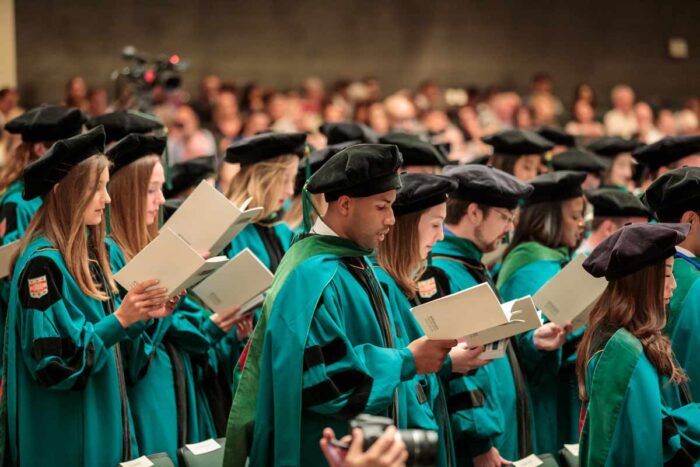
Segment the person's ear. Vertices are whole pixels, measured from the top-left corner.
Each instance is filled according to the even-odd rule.
[[[467,215],[470,222],[471,223],[476,225],[480,224],[483,220],[483,212],[476,203],[469,203],[467,207]]]
[[[352,200],[349,196],[343,195],[338,199],[338,203],[339,211],[342,215],[346,217],[349,215],[351,207],[352,201]]]

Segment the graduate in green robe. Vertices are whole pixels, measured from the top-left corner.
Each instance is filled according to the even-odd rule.
[[[677,288],[668,306],[668,322],[665,333],[671,338],[674,353],[680,366],[683,367],[689,377],[689,384],[694,400],[700,400],[700,364],[697,357],[700,347],[698,332],[700,328],[700,254],[700,167],[682,167],[665,173],[649,186],[645,194],[645,199],[660,221],[690,223],[691,229],[686,239],[677,246],[673,272],[677,284]],[[694,136],[694,151],[700,151],[700,138]],[[683,137],[682,142],[686,144],[693,141]]]
[[[690,226],[686,224],[632,224],[622,228],[600,244],[584,262],[583,267],[595,277],[605,277],[609,284],[591,312],[586,331],[579,347],[577,371],[580,394],[585,403],[585,414],[580,441],[579,460],[581,466],[664,465],[695,465],[700,459],[700,406],[684,397],[669,397],[671,387],[681,395],[688,376],[675,361],[669,340],[662,332],[666,323],[666,307],[676,287],[672,272],[676,245],[686,239]]]
[[[327,212],[314,225],[310,235],[296,242],[282,260],[247,352],[229,420],[224,466],[244,466],[248,457],[251,465],[325,465],[319,444],[324,427],[331,427],[339,437],[347,433],[347,421],[361,413],[389,416],[401,427],[406,427],[406,383],[419,374],[433,373],[440,369],[455,341],[428,341],[424,336],[404,347],[397,347],[397,324],[387,309],[386,298],[366,258],[384,238],[394,222],[391,206],[400,183],[398,173],[402,157],[396,147],[388,145],[355,145],[338,152],[310,179],[305,190],[311,193],[324,193],[329,205]]]
[[[531,181],[534,191],[521,210],[512,241],[507,250],[497,283],[502,300],[507,301],[534,294],[550,279],[560,271],[570,258],[570,252],[578,246],[584,229],[583,212],[585,206],[581,185],[587,175],[583,172],[559,171],[538,176]],[[564,443],[575,443],[577,438],[580,407],[576,390],[576,381],[574,369],[576,344],[582,333],[581,329],[573,334],[568,334],[569,326],[562,327],[548,321],[543,327],[517,336],[521,366],[524,371],[532,408],[534,449],[536,454],[553,453],[558,451]]]
[[[495,292],[496,287],[482,259],[483,253],[495,250],[507,234],[513,230],[513,222],[517,205],[520,200],[529,196],[534,188],[499,169],[478,165],[469,165],[445,169],[445,174],[459,183],[459,188],[451,196],[447,204],[447,218],[444,239],[433,248],[432,263],[421,283],[436,285],[425,289],[427,293],[439,289],[443,292],[429,298],[458,292],[484,282],[491,284]],[[506,357],[492,361],[488,366],[478,369],[474,375],[464,378],[473,380],[483,393],[485,401],[496,400],[498,404],[484,404],[493,425],[500,428],[492,433],[481,433],[481,444],[465,442],[464,463],[472,462],[477,465],[488,460],[498,463],[502,458],[512,461],[526,457],[532,453],[530,409],[523,376],[517,356],[516,340],[511,338]]]
[[[166,316],[172,309],[162,288],[154,287],[158,281],[148,281],[138,285],[121,300],[115,295],[116,288],[110,271],[105,243],[105,207],[111,201],[107,192],[109,160],[101,154],[104,150],[104,130],[99,127],[90,132],[57,142],[42,159],[29,165],[24,172],[24,198],[42,197],[44,202],[29,226],[20,246],[20,252],[13,269],[8,322],[7,365],[7,400],[10,455],[13,465],[38,466],[113,465],[139,455],[134,438],[124,379],[123,360],[117,343],[140,336],[148,319]]]
[[[630,191],[634,184],[635,168],[637,163],[633,157],[632,152],[641,145],[637,141],[625,139],[618,136],[606,136],[594,141],[587,148],[597,155],[607,159],[609,166],[605,172],[603,178],[600,188],[612,188],[621,191]]]
[[[147,331],[142,337],[121,344],[125,361],[127,388],[135,425],[137,439],[142,453],[147,455],[165,451],[173,460],[177,459],[177,449],[187,444],[222,435],[224,422],[230,408],[230,396],[224,401],[209,401],[203,379],[204,373],[216,371],[217,365],[213,348],[235,323],[234,316],[213,315],[191,298],[186,296],[178,304],[173,315],[148,323]],[[166,179],[161,159],[166,143],[165,137],[131,134],[122,139],[106,153],[112,162],[110,189],[112,200],[110,208],[111,238],[108,242],[112,272],[116,273],[157,235],[159,211],[165,200],[162,189]],[[219,431],[215,426],[213,409],[221,406],[219,417]],[[222,320],[227,320],[227,326],[222,326]]]
[[[411,309],[419,291],[417,280],[421,275],[432,246],[443,236],[442,230],[446,209],[447,195],[456,188],[456,182],[443,176],[421,173],[409,173],[401,176],[402,186],[392,207],[396,220],[386,239],[380,244],[374,261],[377,278],[387,294],[390,311],[397,324],[397,341],[405,346],[425,335],[412,314]],[[417,375],[409,384],[407,407],[407,423],[409,428],[418,428],[437,431],[440,437],[438,465],[460,465],[455,453],[446,394],[438,373]],[[459,347],[452,350],[449,358],[440,372],[446,379],[474,370],[487,362],[478,358],[484,347],[472,350]],[[459,439],[460,444],[466,440]]]
[[[524,182],[528,182],[538,175],[540,168],[544,162],[544,155],[555,147],[554,143],[544,138],[534,131],[518,129],[508,129],[481,138],[483,142],[493,147],[493,153],[489,161],[490,165],[514,176]]]
[[[263,207],[263,211],[257,221],[245,227],[234,239],[225,251],[228,257],[233,257],[247,247],[274,273],[284,254],[290,246],[293,235],[292,231],[281,219],[281,211],[286,201],[292,196],[298,169],[299,157],[304,150],[306,136],[302,133],[266,133],[241,140],[227,148],[225,159],[228,163],[240,164],[241,169],[232,179],[227,195],[237,206],[252,197],[248,207]]]
[[[41,204],[41,197],[26,201],[22,196],[24,185],[22,175],[26,166],[43,156],[54,141],[71,137],[80,133],[85,120],[84,114],[77,109],[59,106],[45,105],[30,110],[7,123],[4,128],[8,132],[21,135],[23,141],[10,156],[0,172],[0,220],[2,224],[0,236],[3,246],[22,237],[34,214]]]

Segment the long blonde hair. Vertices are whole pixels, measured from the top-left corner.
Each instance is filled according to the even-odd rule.
[[[256,220],[265,219],[279,210],[278,202],[279,198],[278,193],[281,187],[281,180],[285,172],[290,166],[298,164],[299,158],[293,155],[285,155],[253,164],[242,166],[240,170],[231,180],[227,196],[234,204],[239,205],[247,199],[253,197],[249,207],[263,207],[263,211]]]
[[[116,285],[112,276],[105,241],[105,227],[106,223],[104,215],[101,224],[85,227],[83,214],[97,192],[100,174],[112,164],[106,156],[98,154],[83,161],[69,171],[60,183],[45,195],[43,203],[31,221],[21,242],[19,251],[23,253],[31,242],[40,236],[45,236],[61,254],[71,275],[85,294],[99,300],[109,300],[110,296],[107,291],[102,290],[102,286],[94,282],[89,266],[89,248],[93,250],[109,287],[116,293]],[[13,270],[17,256],[12,261]]]
[[[110,207],[111,235],[113,239],[121,249],[127,261],[140,252],[158,233],[158,222],[148,226],[146,222],[146,207],[149,185],[154,168],[161,160],[156,154],[140,158],[118,171],[110,181],[110,194],[112,201]]]
[[[42,157],[36,153],[34,149],[34,144],[43,144],[46,149],[50,147],[52,143],[44,143],[22,142],[16,149],[13,154],[10,153],[5,164],[0,171],[0,193],[4,193],[9,187],[13,183],[22,177],[25,168],[31,163]]]
[[[395,223],[390,230],[384,241],[380,243],[377,252],[377,259],[379,264],[394,280],[407,298],[412,299],[418,290],[417,279],[421,276],[425,269],[424,261],[421,257],[419,232],[418,228],[421,217],[425,210],[396,217]]]

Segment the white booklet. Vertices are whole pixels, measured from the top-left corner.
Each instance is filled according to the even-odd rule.
[[[542,287],[533,297],[535,304],[550,321],[561,325],[571,322],[574,330],[579,329],[587,323],[590,312],[592,308],[605,289],[608,283],[604,277],[596,278],[589,274],[582,266],[586,256],[582,254],[576,257]]]
[[[228,244],[246,225],[254,220],[263,211],[261,207],[246,209],[251,199],[246,200],[239,208],[214,187],[203,180],[162,227],[172,230],[178,234],[197,251],[201,253],[208,252],[212,255],[219,254]]]
[[[274,276],[265,266],[247,247],[219,269],[193,288],[193,292],[212,310],[217,313],[227,312],[237,305],[244,305],[258,297],[271,286]],[[244,313],[246,309],[242,306],[240,313]]]
[[[10,273],[10,264],[14,254],[18,251],[20,244],[20,240],[16,240],[0,248],[0,279],[7,277]]]
[[[167,294],[171,297],[183,290],[195,285],[214,271],[225,264],[229,259],[225,256],[212,257],[206,260],[191,246],[176,233],[168,229],[162,229],[158,236],[151,242],[119,271],[114,275],[114,279],[127,290],[142,282],[152,279],[157,279],[161,282],[155,287],[163,287],[167,289]]]
[[[412,312],[428,338],[433,339],[461,339],[471,335],[473,340],[481,342],[481,344],[473,344],[467,340],[469,345],[479,345],[508,337],[513,334],[500,330],[489,333],[489,337],[496,336],[490,340],[478,340],[474,335],[506,325],[518,324],[518,330],[524,320],[516,316],[510,316],[500,303],[488,283],[483,283],[451,295],[414,307]]]
[[[542,326],[542,322],[539,314],[531,297],[528,296],[499,305],[506,318],[506,323],[475,333],[465,336],[465,340],[470,347],[475,347],[494,343],[505,340],[516,335]]]

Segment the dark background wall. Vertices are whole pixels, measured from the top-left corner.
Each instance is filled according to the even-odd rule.
[[[497,84],[525,91],[533,73],[544,70],[553,75],[558,94],[568,103],[574,86],[583,80],[592,83],[604,102],[612,85],[619,82],[630,82],[642,97],[654,103],[680,103],[687,95],[700,93],[700,0],[595,0],[591,1],[499,0],[304,0],[292,1],[270,0],[123,0],[117,1],[73,0],[16,0],[18,77],[25,104],[60,100],[66,79],[75,73],[85,77],[89,85],[109,85],[110,72],[123,65],[119,50],[128,43],[147,51],[176,53],[193,63],[185,84],[192,91],[200,77],[211,72],[240,83],[250,80],[282,87],[297,85],[304,76],[317,75],[328,80],[374,75],[380,78],[385,90],[414,85],[426,78],[435,77],[442,85]],[[678,62],[667,57],[667,39],[673,35],[687,38],[692,58]]]

